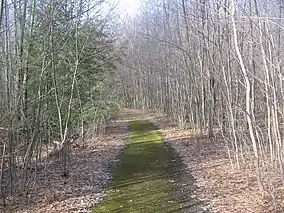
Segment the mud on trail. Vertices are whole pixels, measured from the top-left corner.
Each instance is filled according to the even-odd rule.
[[[164,143],[163,137],[153,124],[146,120],[134,120],[130,122],[130,134],[127,140],[124,150],[120,153],[118,162],[112,168],[112,182],[108,184],[107,196],[103,202],[91,208],[93,212],[123,212],[152,213],[181,212],[205,212],[203,208],[204,204],[192,196],[196,189],[195,181],[188,170],[184,166],[179,157],[170,146]],[[180,179],[187,179],[186,184]]]

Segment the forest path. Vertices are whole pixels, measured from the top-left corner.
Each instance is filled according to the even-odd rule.
[[[195,199],[183,197],[182,189],[183,187],[178,180],[185,172],[180,160],[172,148],[163,142],[163,137],[153,124],[146,120],[140,120],[136,118],[130,122],[130,132],[125,148],[119,156],[119,162],[113,166],[112,171],[113,180],[108,186],[107,196],[103,202],[97,206],[93,207],[92,212],[124,212],[147,213],[186,212],[202,212],[201,203]],[[194,179],[190,183],[194,184]],[[194,190],[193,184],[191,189]]]

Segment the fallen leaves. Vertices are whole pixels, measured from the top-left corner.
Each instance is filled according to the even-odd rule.
[[[177,152],[185,165],[187,170],[192,171],[192,174],[196,180],[197,189],[192,189],[188,196],[207,202],[208,206],[204,206],[204,210],[210,209],[213,212],[274,212],[273,202],[282,203],[284,207],[284,189],[278,174],[268,176],[266,172],[262,174],[266,191],[274,195],[274,200],[270,196],[262,197],[258,190],[255,173],[249,161],[246,167],[238,170],[233,170],[229,161],[225,147],[221,140],[211,141],[204,137],[200,137],[194,132],[177,128],[173,122],[163,116],[135,110],[127,110],[125,114],[135,114],[145,119],[151,119],[154,124],[159,127],[165,138],[165,142],[170,144]],[[8,212],[51,213],[78,212],[85,213],[90,212],[90,207],[101,201],[105,195],[105,184],[111,181],[111,176],[109,173],[109,168],[110,164],[118,163],[117,156],[122,148],[128,132],[128,125],[127,120],[119,120],[108,131],[103,138],[93,138],[83,143],[74,144],[72,149],[73,153],[70,177],[67,179],[60,176],[58,165],[56,161],[44,168],[38,178],[37,186],[30,191],[28,198],[19,195],[18,198],[14,198],[14,204],[11,208],[2,210]],[[187,183],[186,179],[181,184],[186,194],[188,192],[187,187],[192,185]]]
[[[34,187],[29,190],[27,197],[19,196],[12,197],[10,203],[11,205],[4,209],[0,209],[2,212],[33,213],[50,213],[79,212],[84,213],[91,212],[91,207],[98,203],[106,196],[105,189],[106,184],[111,181],[110,166],[115,163],[118,155],[124,146],[124,141],[128,134],[128,122],[125,120],[118,120],[106,133],[103,137],[97,137],[89,139],[85,141],[79,141],[72,145],[72,153],[70,169],[70,176],[67,178],[61,176],[60,167],[59,163],[54,157],[54,161],[44,168],[38,176]]]
[[[165,117],[160,115],[159,118],[152,113],[152,122],[158,127],[165,137],[165,141],[171,145],[181,157],[187,169],[192,171],[192,175],[196,178],[198,188],[194,194],[190,196],[206,202],[208,206],[204,207],[212,212],[245,212],[269,212],[268,208],[264,208],[265,201],[261,196],[258,190],[254,171],[252,169],[232,170],[230,162],[227,156],[227,151],[221,140],[211,141],[205,137],[199,137],[196,133],[189,130],[182,130],[174,125],[175,124]]]

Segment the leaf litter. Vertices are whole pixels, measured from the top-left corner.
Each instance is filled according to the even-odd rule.
[[[247,159],[246,164],[240,169],[232,169],[227,150],[225,145],[221,138],[217,138],[210,140],[205,136],[201,136],[193,130],[184,130],[180,128],[169,118],[161,114],[154,112],[149,112],[148,115],[152,122],[160,129],[166,140],[176,151],[181,157],[183,162],[188,170],[191,170],[193,175],[196,179],[198,187],[195,194],[190,196],[194,196],[208,204],[208,208],[212,212],[241,212],[245,213],[252,212],[283,212],[283,208],[284,194],[280,187],[281,181],[278,174],[275,174],[274,178],[268,178],[272,175],[262,174],[264,186],[266,190],[266,196],[263,197],[261,193],[258,189],[257,181],[253,164],[253,159]],[[273,202],[269,193],[272,187],[275,191],[275,199]],[[277,206],[278,210],[275,209],[275,201],[281,204]]]
[[[10,198],[8,207],[0,209],[0,212],[33,213],[59,213],[69,212],[84,213],[91,212],[91,207],[100,202],[106,195],[105,185],[111,181],[110,166],[117,163],[117,157],[124,146],[125,140],[128,134],[128,120],[119,119],[107,129],[105,134],[99,137],[95,137],[82,141],[78,140],[72,147],[72,154],[70,166],[70,175],[67,177],[62,177],[61,173],[60,164],[56,158],[43,169],[37,178],[37,183],[28,191],[27,196],[18,195]]]
[[[192,171],[192,174],[196,180],[198,188],[194,189],[194,193],[184,190],[187,195],[208,203],[207,209],[213,212],[276,212],[272,205],[273,201],[268,197],[262,197],[257,188],[256,178],[250,162],[248,162],[246,167],[238,170],[232,170],[228,155],[222,140],[216,139],[212,141],[205,137],[200,136],[191,130],[182,130],[170,119],[160,114],[136,110],[126,110],[124,114],[139,114],[141,119],[149,119],[159,128],[165,138],[165,142],[171,145],[182,159],[187,169]],[[0,209],[0,212],[27,212],[31,213],[56,212],[79,212],[84,213],[91,212],[90,208],[94,205],[102,201],[106,194],[105,185],[111,181],[110,166],[118,161],[117,157],[124,146],[124,142],[128,134],[128,120],[118,120],[106,133],[103,138],[93,138],[82,144],[79,141],[77,146],[73,148],[72,153],[71,176],[67,179],[61,177],[58,162],[55,161],[48,165],[38,178],[39,183],[34,188],[30,190],[28,195],[24,197],[21,195],[11,200],[12,205],[7,209]],[[275,190],[275,200],[283,204],[284,196],[282,185],[277,173],[274,178],[267,181],[264,173],[264,184],[267,190]],[[182,186],[186,189],[188,185],[187,180],[182,180]],[[128,118],[125,115],[121,117]]]

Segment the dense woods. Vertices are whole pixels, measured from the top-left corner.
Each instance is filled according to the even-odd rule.
[[[127,24],[128,29],[124,35],[128,40],[127,56],[124,61],[124,68],[121,75],[126,85],[122,92],[126,104],[130,107],[162,111],[175,120],[183,128],[191,128],[218,140],[224,140],[233,169],[238,169],[252,164],[258,181],[259,189],[273,194],[273,183],[268,181],[275,175],[284,178],[283,127],[283,91],[283,1],[214,0],[210,1],[202,0],[151,0],[142,2],[141,13],[132,22]],[[264,179],[269,182],[267,186],[262,183]]]
[[[136,17],[119,17],[115,11],[116,4],[109,0],[67,0],[63,1],[51,0],[0,0],[0,177],[0,192],[1,204],[6,205],[6,200],[15,195],[28,195],[30,187],[37,183],[37,177],[42,167],[49,163],[51,155],[56,155],[60,162],[62,176],[68,177],[72,142],[80,137],[83,144],[84,139],[97,134],[102,134],[113,116],[123,107],[149,110],[164,113],[182,128],[191,130],[196,134],[207,136],[212,142],[221,140],[230,160],[232,171],[248,167],[253,168],[260,192],[264,195],[269,194],[274,200],[276,184],[275,178],[284,182],[284,45],[284,1],[277,0],[141,0],[141,7]]]
[[[37,182],[37,175],[42,165],[47,165],[49,152],[57,150],[62,163],[62,175],[68,176],[68,164],[70,143],[75,139],[87,137],[95,133],[102,132],[112,113],[116,112],[118,108],[116,89],[117,78],[114,71],[119,58],[115,35],[113,31],[113,6],[104,1],[69,0],[65,1],[7,0],[2,0],[0,14],[0,124],[1,138],[0,150],[1,154],[0,173],[0,195],[4,205],[6,197],[20,193],[24,195],[28,193],[28,188]]]

